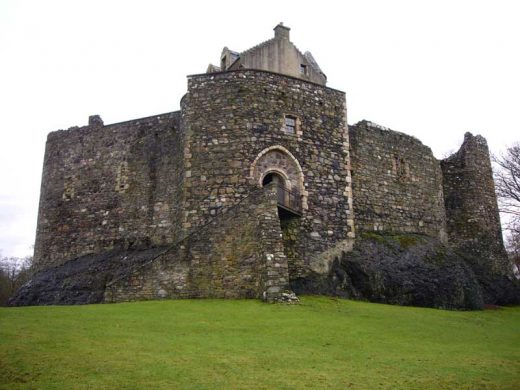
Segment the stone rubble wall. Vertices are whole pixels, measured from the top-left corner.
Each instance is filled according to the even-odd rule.
[[[279,159],[283,170],[283,161],[295,159],[301,168],[302,180],[294,180],[295,185],[290,190],[298,190],[304,198],[305,208],[297,226],[297,241],[291,246],[293,255],[288,262],[297,263],[292,269],[305,270],[327,250],[354,235],[351,199],[348,147],[348,137],[345,118],[346,106],[344,93],[306,81],[265,71],[251,70],[241,70],[221,73],[189,76],[188,93],[182,101],[182,122],[186,137],[185,158],[185,204],[184,227],[190,229],[202,224],[221,207],[235,203],[247,194],[251,186],[260,186],[258,179],[262,174],[251,169],[257,157],[271,147],[291,157],[286,159]],[[285,132],[284,119],[286,114],[296,118],[296,128],[293,134]]]
[[[447,230],[450,243],[475,255],[471,258],[479,260],[473,264],[479,276],[483,272],[498,274],[510,274],[511,270],[508,264],[503,242],[500,220],[488,147],[485,139],[481,136],[474,136],[468,132],[460,149],[456,153],[441,161],[444,180],[444,194],[447,217]]]
[[[274,188],[255,189],[239,203],[227,209],[213,218],[205,225],[193,230],[191,234],[151,262],[133,270],[127,275],[114,281],[108,285],[105,294],[105,301],[109,302],[169,298],[261,298],[271,301],[278,299],[288,287],[288,272],[287,259],[284,254],[277,209],[276,192]]]
[[[292,244],[291,256],[292,268],[303,274],[310,265],[321,261],[320,255],[348,239],[354,237],[345,99],[344,93],[310,82],[265,71],[243,70],[216,74],[189,76],[188,92],[181,101],[182,111],[105,126],[99,117],[92,118],[88,126],[50,133],[48,139],[43,176],[35,255],[35,262],[40,269],[89,253],[95,253],[120,247],[137,248],[166,245],[203,224],[221,209],[235,204],[249,194],[250,190],[261,185],[262,169],[268,169],[259,160],[257,172],[252,167],[259,156],[265,156],[266,161],[273,165],[279,160],[280,169],[286,170],[293,184],[291,190],[302,194],[303,215],[294,227],[297,239]],[[295,116],[297,125],[293,134],[285,130],[285,115]]]
[[[179,236],[182,204],[182,152],[179,147],[179,112],[166,114],[105,126],[98,116],[91,117],[88,126],[50,133],[47,140],[43,171],[35,252],[35,264],[38,269],[60,264],[69,259],[89,253],[96,253],[121,246],[130,248],[170,243]]]
[[[349,127],[349,132],[351,149],[352,183],[356,230],[360,232],[367,231],[378,231],[396,233],[420,233],[446,240],[445,217],[442,182],[442,174],[439,162],[435,158],[430,149],[412,136],[386,129],[365,120]]]

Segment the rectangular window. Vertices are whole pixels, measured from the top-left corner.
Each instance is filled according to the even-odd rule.
[[[296,118],[292,116],[285,116],[285,130],[287,133],[294,134],[296,129]]]
[[[303,64],[300,64],[300,74],[306,75],[307,73],[307,66]]]

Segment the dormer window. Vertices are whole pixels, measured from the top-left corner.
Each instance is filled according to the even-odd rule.
[[[300,64],[300,74],[305,75],[307,75],[307,65],[303,64]]]
[[[285,125],[284,129],[286,133],[291,134],[295,134],[296,132],[296,117],[290,115],[286,115],[285,118]]]

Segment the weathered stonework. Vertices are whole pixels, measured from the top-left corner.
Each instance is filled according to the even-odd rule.
[[[497,203],[488,147],[485,139],[480,136],[474,136],[470,133],[465,133],[464,141],[458,152],[441,161],[444,181],[444,195],[446,208],[448,233],[450,242],[467,253],[479,254],[475,258],[480,261],[471,265],[477,269],[479,274],[492,273],[506,275],[511,271],[504,248]]]
[[[290,262],[299,262],[301,271],[329,248],[350,237],[352,232],[352,216],[349,198],[348,138],[344,120],[345,98],[343,93],[329,88],[268,72],[245,70],[191,76],[188,85],[188,93],[183,100],[182,118],[189,147],[185,163],[189,170],[185,181],[186,195],[184,226],[188,229],[204,223],[208,217],[222,206],[232,204],[248,193],[248,186],[260,187],[266,174],[274,171],[287,178],[285,186],[301,195],[303,214],[298,220],[298,236]],[[287,133],[283,126],[284,113],[289,111],[298,118],[300,135]]]
[[[179,111],[105,126],[100,116],[90,116],[88,126],[49,133],[45,154],[34,261],[38,272],[33,285],[20,290],[19,304],[44,303],[79,303],[189,297],[256,297],[270,301],[291,300],[290,288],[313,293],[338,293],[337,280],[344,291],[355,291],[344,284],[353,274],[347,267],[357,262],[349,261],[347,253],[371,246],[363,244],[363,234],[417,234],[437,240],[434,248],[448,246],[482,248],[466,261],[483,273],[507,275],[487,147],[483,138],[467,136],[461,151],[440,163],[418,139],[364,121],[347,127],[345,93],[325,86],[325,77],[310,54],[302,55],[289,40],[289,29],[280,25],[275,28],[275,38],[240,54],[224,48],[221,68],[210,66],[208,73],[188,76],[188,89]],[[90,281],[94,292],[68,301],[62,292],[72,284],[87,290]],[[472,280],[457,254],[454,258],[462,279]],[[432,251],[424,250],[426,269],[446,273],[428,261]],[[385,272],[397,263],[387,258]],[[404,260],[402,268],[422,263]],[[334,289],[323,290],[318,284],[335,285]],[[89,266],[95,267],[99,274],[85,272]],[[363,269],[372,274],[374,261]],[[388,296],[383,287],[374,296]],[[424,286],[424,279],[419,275],[416,286]],[[427,293],[435,295],[435,287],[429,287]],[[337,259],[346,259],[339,268]],[[52,269],[59,277],[52,279]],[[412,298],[402,302],[419,302]]]
[[[398,233],[420,233],[446,240],[446,228],[441,169],[439,161],[434,157],[429,148],[413,137],[381,127],[370,122],[364,121],[350,127],[351,155],[355,223],[357,231],[376,231]]]
[[[262,298],[268,301],[276,301],[280,294],[289,288],[287,259],[284,254],[280,226],[278,219],[276,194],[272,188],[265,191],[256,189],[238,204],[229,208],[221,215],[211,218],[208,223],[177,242],[151,261],[134,269],[130,269],[128,273],[109,283],[105,293],[105,302],[113,302],[140,299],[149,299],[203,297],[234,298],[244,297],[253,298]]]
[[[182,163],[178,149],[179,113],[171,113],[107,126],[95,121],[84,127],[50,133],[47,141],[42,182],[37,234],[35,248],[35,263],[38,268],[60,264],[73,257],[118,247],[159,245],[170,242],[178,236],[180,231],[181,198],[179,193]]]

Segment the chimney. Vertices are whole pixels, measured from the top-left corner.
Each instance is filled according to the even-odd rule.
[[[94,127],[103,127],[104,125],[103,121],[99,115],[90,115],[89,118],[88,125]]]
[[[281,22],[274,28],[275,34],[275,38],[278,39],[285,39],[289,40],[290,36],[289,31],[290,33],[290,28],[283,25],[283,22]]]

